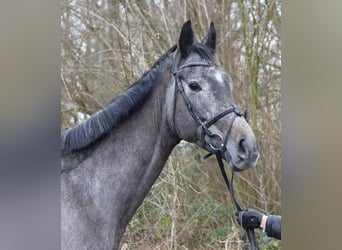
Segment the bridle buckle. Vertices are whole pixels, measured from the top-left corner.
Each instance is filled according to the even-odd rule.
[[[233,105],[234,110],[233,111],[236,115],[240,116],[244,116],[244,113],[240,107],[236,105]]]

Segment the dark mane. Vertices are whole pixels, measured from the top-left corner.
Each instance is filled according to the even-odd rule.
[[[170,50],[158,59],[149,71],[145,72],[143,76],[129,87],[126,90],[123,94],[112,99],[104,108],[93,114],[90,118],[76,126],[68,130],[61,135],[61,148],[62,152],[69,152],[85,148],[115,127],[123,120],[129,116],[134,110],[142,104],[151,91],[160,73],[165,60],[170,54],[176,50],[177,46],[175,44]]]

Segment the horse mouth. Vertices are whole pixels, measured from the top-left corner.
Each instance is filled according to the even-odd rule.
[[[229,162],[227,162],[228,165],[231,170],[235,172],[240,172],[246,169],[247,168],[240,168],[235,165],[232,161],[231,159]]]
[[[235,172],[239,172],[244,170],[245,169],[241,169],[235,166],[232,166],[232,170]]]
[[[226,159],[228,165],[231,169],[233,171],[239,172],[250,168],[255,167],[259,157],[259,152],[257,151],[250,154],[248,158],[244,159],[242,159],[236,155],[232,155],[232,156],[226,151],[225,155],[225,159]]]

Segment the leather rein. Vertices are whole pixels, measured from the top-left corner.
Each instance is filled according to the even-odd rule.
[[[206,67],[214,66],[216,65],[207,61],[192,61],[180,66],[177,70],[175,61],[174,59],[171,71],[175,79],[175,83],[178,90],[182,96],[188,110],[190,114],[195,121],[201,129],[201,137],[202,145],[205,146],[205,136],[218,139],[221,142],[219,146],[212,144],[210,140],[208,144],[212,151],[203,158],[207,158],[213,154],[215,154],[217,162],[219,166],[224,180],[229,192],[238,211],[242,211],[241,207],[236,199],[233,186],[234,170],[232,170],[232,177],[230,182],[227,176],[226,172],[224,168],[223,157],[226,152],[227,158],[231,158],[225,146],[227,144],[230,133],[234,122],[237,116],[245,116],[240,107],[236,105],[232,105],[228,108],[215,116],[209,120],[203,121],[185,93],[182,82],[178,74],[182,70],[186,68],[199,66]],[[246,231],[241,227],[242,238],[244,242],[244,250],[258,250],[259,248],[253,229],[247,229]],[[210,131],[210,126],[214,125],[218,120],[231,113],[233,113],[233,116],[230,121],[224,139],[220,134]],[[230,159],[226,159],[228,163]],[[247,234],[248,240],[247,242],[246,234]],[[250,244],[247,244],[249,240]]]

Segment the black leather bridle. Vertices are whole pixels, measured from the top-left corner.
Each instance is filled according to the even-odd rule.
[[[205,136],[208,136],[210,138],[215,138],[220,140],[221,142],[219,146],[213,145],[209,139],[209,145],[211,149],[214,154],[220,153],[223,156],[226,150],[225,146],[227,142],[234,122],[237,116],[243,116],[244,114],[239,106],[235,105],[231,105],[230,107],[208,120],[204,121],[200,117],[185,93],[180,77],[178,76],[178,72],[186,68],[191,67],[200,66],[207,67],[214,66],[214,64],[204,61],[200,62],[194,61],[195,62],[190,62],[181,66],[177,69],[174,62],[172,72],[175,78],[176,87],[182,96],[185,102],[187,108],[189,112],[201,129],[201,137],[202,145],[205,146]],[[230,122],[224,138],[220,135],[209,130],[211,125],[215,124],[218,120],[231,113],[234,115]]]
[[[201,119],[198,113],[190,101],[185,92],[183,86],[182,82],[178,74],[180,71],[186,68],[199,66],[206,67],[210,67],[216,65],[207,61],[192,61],[182,65],[178,69],[176,66],[175,59],[172,66],[172,73],[175,79],[176,87],[182,96],[188,110],[190,114],[195,121],[199,126],[201,130],[201,139],[203,147],[205,147],[205,136],[218,139],[221,143],[217,146],[211,143],[210,139],[208,143],[210,148],[213,151],[204,158],[206,158],[215,153],[215,155],[223,177],[228,190],[231,195],[237,210],[242,212],[242,210],[235,196],[233,185],[234,170],[233,168],[231,181],[230,183],[224,168],[223,158],[226,152],[226,161],[229,162],[231,157],[226,149],[225,145],[227,144],[231,131],[233,125],[236,117],[246,116],[239,106],[233,104],[228,108],[216,115],[212,118],[208,120]],[[209,128],[223,117],[233,112],[233,116],[230,121],[224,138],[220,134],[212,132]],[[259,249],[257,241],[253,229],[247,229],[245,234],[242,229],[242,238],[244,242],[244,249],[247,250],[249,249],[249,245],[247,241],[246,234],[250,243],[251,250],[257,250]]]

